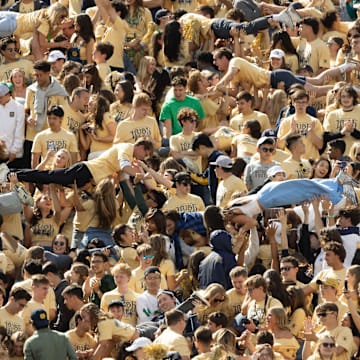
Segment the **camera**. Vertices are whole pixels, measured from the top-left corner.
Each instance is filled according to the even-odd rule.
[[[257,319],[253,319],[243,318],[241,322],[241,323],[244,327],[244,325],[248,325],[252,322],[250,321],[252,320],[256,327],[257,326],[259,325],[259,321]]]

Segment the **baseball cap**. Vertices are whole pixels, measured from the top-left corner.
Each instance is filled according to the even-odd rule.
[[[48,326],[49,322],[47,318],[47,314],[45,310],[41,309],[35,309],[31,314],[31,320],[34,325],[36,328],[40,328]]]
[[[138,337],[140,338],[135,339],[132,344],[128,347],[125,348],[126,351],[129,352],[135,351],[148,345],[152,344],[151,340],[147,338],[143,337]]]
[[[146,269],[145,268],[144,274],[144,278],[148,276],[146,275],[153,274],[157,274],[161,275],[160,269],[157,267],[155,266],[151,266]]]
[[[189,174],[185,172],[180,172],[175,175],[174,180],[176,182],[186,182],[190,184],[191,182],[191,178]]]
[[[330,278],[330,277],[322,280],[320,279],[315,282],[319,285],[325,285],[330,286],[336,289],[336,291],[339,287],[339,285],[340,285],[338,280],[334,278]]]
[[[66,60],[66,55],[65,57],[64,53],[59,50],[54,50],[49,53],[47,61],[50,63],[52,63],[60,59],[62,59]]]
[[[279,49],[273,49],[270,53],[270,58],[274,58],[281,59],[285,57],[285,54],[283,50]]]
[[[274,165],[276,166],[273,166],[267,170],[267,173],[266,173],[268,177],[273,177],[277,174],[280,173],[284,173],[286,176],[286,171],[281,168],[282,167],[278,165]]]
[[[230,157],[224,155],[220,155],[216,160],[215,162],[210,162],[210,165],[213,165],[218,166],[224,168],[232,168],[233,166],[232,161]]]
[[[277,136],[276,132],[272,129],[267,129],[262,132],[261,137],[270,137],[277,138]]]
[[[304,66],[299,68],[298,71],[298,72],[304,70],[310,72],[308,73],[312,73],[314,72],[312,67],[309,65],[304,65]]]
[[[11,92],[10,88],[7,83],[1,82],[0,85],[0,96],[4,96]]]
[[[268,142],[272,144],[273,146],[275,143],[275,139],[272,137],[266,137],[264,136],[260,138],[257,142],[257,147],[259,147],[266,142]]]
[[[159,9],[155,14],[155,21],[158,25],[160,22],[160,20],[161,18],[166,16],[170,14],[171,12],[169,10],[165,9]]]
[[[108,309],[111,309],[113,307],[117,307],[119,306],[124,308],[125,306],[124,302],[120,300],[114,299],[116,300],[112,300],[108,306]]]

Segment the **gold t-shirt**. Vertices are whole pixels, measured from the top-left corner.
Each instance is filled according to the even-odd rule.
[[[310,137],[307,133],[309,127],[312,123],[314,128],[315,133],[318,137],[322,138],[323,132],[323,128],[319,120],[307,114],[302,115],[292,115],[283,119],[280,124],[278,133],[278,137],[281,138],[290,131],[292,119],[295,118],[297,131],[305,133],[307,134],[303,136],[303,140],[305,147],[306,151],[303,156],[306,160],[310,158],[315,159],[319,158],[319,149],[311,142]]]
[[[87,332],[81,337],[77,334],[75,329],[74,329],[67,331],[65,334],[75,351],[81,351],[79,352],[85,351],[96,348],[97,342],[94,337],[90,335],[91,334]]]
[[[154,144],[156,149],[160,148],[162,139],[160,133],[159,127],[155,118],[148,116],[138,120],[132,120],[129,118],[122,121],[117,125],[116,132],[114,139],[114,144],[125,142],[126,143],[131,143],[133,144],[141,137],[151,138]]]
[[[114,23],[108,22],[106,29],[102,37],[102,41],[105,42],[109,41],[114,47],[114,52],[111,58],[107,60],[109,66],[115,67],[124,68],[123,57],[123,50],[125,41],[125,37],[129,30],[129,27],[127,22],[119,17],[117,17]]]
[[[10,76],[13,69],[18,68],[25,72],[25,79],[29,80],[32,78],[33,68],[33,63],[30,61],[26,59],[18,59],[13,62],[7,63],[2,63],[0,67],[0,81],[5,82],[10,82]]]
[[[309,161],[305,159],[301,159],[301,161],[299,162],[290,157],[290,158],[286,159],[281,165],[281,166],[286,172],[287,176],[287,180],[295,179],[308,178],[311,176],[312,171],[312,167]]]
[[[244,82],[249,82],[253,84],[258,88],[269,87],[270,85],[270,76],[271,72],[262,68],[261,68],[256,65],[249,62],[244,59],[238,57],[232,58],[229,63],[229,69],[236,68],[238,70],[232,81],[233,83],[237,83],[241,85]]]
[[[112,290],[104,293],[102,297],[100,307],[103,311],[107,312],[109,304],[114,300],[121,300],[124,304],[124,314],[121,320],[123,322],[136,327],[137,322],[136,301],[139,294],[135,293],[133,290],[129,290],[125,293],[120,293],[118,289],[116,288]]]
[[[6,330],[8,336],[10,336],[14,333],[18,331],[24,331],[25,327],[24,319],[17,314],[14,315],[9,313],[3,306],[1,309],[0,307],[0,326],[4,327]]]
[[[110,135],[109,131],[108,126],[112,126],[115,125],[115,121],[109,112],[105,112],[102,123],[103,127],[102,130],[99,126],[95,126],[95,131],[97,136],[101,138],[106,137]],[[108,149],[112,146],[112,142],[102,142],[97,140],[91,139],[90,150],[90,152],[104,151]]]
[[[121,170],[120,163],[122,161],[127,161],[130,165],[133,161],[133,157],[134,145],[125,143],[123,144],[118,144],[114,145],[103,153],[98,158],[87,161],[86,165],[91,173],[96,184],[97,184],[102,180],[113,174],[118,172]]]
[[[54,132],[49,129],[44,130],[39,133],[35,136],[31,152],[34,153],[41,154],[41,158],[45,158],[48,150],[55,150],[55,152],[62,149],[67,149],[71,153],[78,153],[78,146],[76,138],[74,134],[65,130],[61,128],[60,132]]]
[[[243,126],[246,121],[252,120],[256,120],[260,123],[261,129],[261,131],[263,131],[271,128],[271,125],[268,116],[264,113],[257,111],[253,111],[252,113],[247,115],[241,114],[236,115],[235,117],[231,118],[229,126],[235,130],[237,131],[241,131]]]
[[[337,109],[329,112],[325,118],[323,123],[324,131],[329,132],[334,132],[336,133],[341,132],[342,129],[346,120],[351,120],[355,129],[360,130],[360,105],[355,105],[353,110],[344,112],[342,109]],[[349,155],[350,150],[352,145],[359,140],[355,138],[349,134],[347,134],[342,138],[346,144],[345,155]]]
[[[173,210],[187,212],[196,212],[203,211],[205,210],[205,206],[203,200],[199,196],[191,194],[189,194],[184,197],[181,197],[177,195],[175,195],[169,198],[165,203],[162,209],[164,211],[169,210]]]
[[[237,192],[247,193],[247,188],[242,179],[239,178],[234,175],[231,175],[231,176],[224,180],[220,181],[220,182],[217,189],[216,196],[216,205],[222,208],[224,208],[228,203],[231,199],[232,195]]]

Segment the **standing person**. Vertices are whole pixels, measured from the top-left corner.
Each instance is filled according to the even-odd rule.
[[[103,311],[107,311],[110,303],[114,300],[121,300],[125,306],[124,307],[124,314],[121,320],[133,326],[136,326],[137,322],[136,305],[136,301],[139,295],[132,290],[128,286],[131,275],[131,268],[126,264],[117,264],[112,268],[111,272],[114,278],[116,288],[103,294],[100,307]]]
[[[186,338],[182,335],[186,325],[185,314],[179,310],[175,309],[168,311],[165,315],[166,322],[168,326],[162,333],[154,342],[156,344],[162,344],[167,346],[170,350],[179,352],[182,360],[189,360],[191,352]]]
[[[56,315],[56,309],[51,309],[46,307],[44,302],[48,294],[50,284],[46,276],[41,274],[37,274],[32,277],[32,299],[28,302],[26,307],[22,310],[21,316],[24,320],[25,324],[25,329],[26,333],[32,335],[33,331],[30,320],[32,311],[38,309],[42,309],[46,312],[48,320],[54,319]]]
[[[289,158],[282,162],[282,168],[286,171],[287,179],[310,178],[312,171],[312,166],[308,160],[302,158],[306,151],[304,142],[303,141],[303,137],[300,133],[295,133],[286,137],[286,148],[290,151],[291,155]]]
[[[231,288],[231,283],[229,273],[232,268],[236,266],[235,254],[232,251],[232,238],[230,234],[223,230],[215,230],[210,235],[210,242],[212,246],[212,251],[200,264],[198,277],[200,282],[200,288],[204,289],[212,283],[220,283],[227,290]]]
[[[57,309],[57,316],[52,323],[51,326],[52,329],[62,332],[69,330],[69,322],[74,314],[73,312],[69,310],[65,304],[64,298],[62,294],[63,290],[70,284],[64,278],[62,273],[58,270],[55,264],[51,262],[48,262],[43,265],[42,271],[44,275],[48,278],[50,285],[54,290],[56,299]]]
[[[169,140],[171,135],[175,135],[183,131],[177,118],[179,112],[182,108],[187,107],[191,108],[196,111],[197,114],[200,121],[205,118],[205,114],[203,109],[199,100],[186,94],[187,81],[185,77],[175,77],[173,80],[171,85],[174,87],[174,96],[164,103],[162,107],[159,120],[163,123],[163,137]]]
[[[182,172],[176,174],[174,179],[176,187],[176,193],[167,200],[163,206],[163,211],[173,210],[185,212],[196,212],[205,210],[205,206],[203,200],[198,196],[190,193],[191,187],[191,179],[189,174]]]
[[[192,140],[191,144],[191,148],[194,152],[208,163],[208,166],[203,173],[199,174],[191,174],[192,180],[200,184],[208,185],[210,194],[206,191],[204,192],[202,197],[206,205],[210,205],[212,203],[216,203],[216,195],[218,183],[217,178],[215,172],[215,166],[210,164],[216,160],[222,153],[214,148],[214,146],[209,136],[205,134],[201,133],[195,136]]]
[[[0,117],[2,120],[0,123],[0,141],[4,141],[9,153],[8,166],[13,167],[21,167],[21,160],[23,153],[24,136],[25,126],[24,107],[12,98],[11,90],[6,83],[0,83]]]
[[[93,24],[89,15],[85,14],[80,14],[75,17],[74,25],[75,27],[75,32],[72,36],[70,41],[72,46],[68,51],[68,60],[71,60],[79,62],[83,65],[92,63],[92,59],[94,46],[95,42],[95,37],[93,28]]]
[[[79,129],[85,120],[85,115],[84,115],[87,111],[88,102],[90,97],[89,90],[84,87],[78,87],[73,90],[71,95],[69,99],[62,105],[64,112],[64,118],[62,124],[62,128],[76,135],[78,140]]]
[[[67,149],[71,155],[71,163],[77,162],[79,154],[77,140],[74,134],[69,132],[62,128],[62,123],[64,116],[64,112],[61,106],[54,105],[47,112],[47,121],[49,128],[40,132],[35,136],[32,147],[32,168],[36,168],[40,162],[40,157],[43,161],[49,150],[56,152],[61,149]]]
[[[26,136],[24,146],[24,165],[29,168],[31,161],[31,150],[33,141],[36,134],[47,127],[46,122],[46,118],[47,110],[51,108],[54,105],[61,105],[66,102],[67,93],[63,86],[54,78],[50,76],[51,64],[45,61],[37,61],[34,65],[34,74],[36,81],[27,88],[25,104],[26,132]]]
[[[25,323],[23,318],[19,316],[19,312],[26,307],[27,303],[31,300],[31,295],[27,291],[22,288],[18,287],[11,290],[9,299],[7,303],[0,309],[0,326],[4,327],[8,336],[10,336],[14,333],[18,331],[25,331]]]
[[[253,110],[254,105],[255,101],[254,97],[248,92],[242,91],[237,94],[236,99],[238,114],[231,118],[230,123],[230,127],[237,131],[241,130],[246,121],[255,120],[259,121],[261,128],[262,132],[271,127],[269,119],[267,115],[258,111]]]
[[[120,122],[117,126],[113,142],[114,144],[123,142],[130,143],[135,143],[139,137],[145,137],[152,140],[154,149],[159,149],[161,145],[161,137],[159,127],[155,118],[153,117],[147,116],[151,108],[151,98],[145,93],[140,93],[135,95],[132,104],[133,110],[129,117]]]
[[[290,135],[297,133],[304,134],[303,140],[305,145],[306,151],[303,157],[307,159],[311,158],[315,159],[319,158],[319,151],[323,146],[323,129],[319,120],[307,114],[306,109],[309,103],[309,94],[302,90],[298,90],[292,97],[295,109],[295,114],[285,118],[281,121],[278,133],[278,147],[284,148],[286,138]]]
[[[102,42],[110,42],[114,46],[113,55],[108,59],[108,63],[112,71],[117,71],[122,72],[124,69],[123,51],[125,43],[126,35],[129,31],[129,27],[127,23],[124,19],[126,18],[128,11],[126,5],[120,2],[116,3],[112,3],[108,0],[97,0],[95,2],[100,12],[102,20],[106,23],[106,29],[101,39]]]
[[[81,131],[79,132],[81,145],[86,151],[89,150],[88,160],[90,160],[98,157],[112,146],[116,129],[116,123],[109,111],[110,107],[109,103],[106,98],[98,94],[90,95],[88,106],[90,112],[86,122],[81,127]]]
[[[232,173],[233,164],[231,158],[225,155],[221,155],[210,165],[215,165],[215,172],[218,179],[221,179],[218,186],[216,196],[216,206],[224,208],[231,199],[233,193],[238,192],[246,193],[247,189],[243,181]]]
[[[108,259],[106,255],[102,252],[99,251],[92,254],[91,261],[91,270],[93,275],[88,277],[84,284],[83,283],[84,298],[89,300],[99,306],[103,295],[106,292],[114,289],[116,286],[113,279],[113,276],[105,272]]]
[[[136,307],[138,318],[138,324],[140,324],[147,321],[151,321],[156,314],[154,313],[158,311],[158,303],[157,296],[159,292],[160,288],[161,280],[161,273],[159,268],[155,266],[149,266],[144,272],[144,279],[146,290],[137,298],[136,303]]]
[[[330,52],[325,42],[321,40],[318,36],[320,28],[319,22],[316,18],[312,17],[308,17],[303,20],[300,29],[300,33],[302,38],[306,40],[306,41],[298,46],[297,51],[299,55],[300,63],[300,67],[307,65],[311,66],[316,76],[317,75],[326,69],[330,68]]]
[[[359,131],[360,127],[359,115],[360,117],[360,106],[358,103],[358,96],[356,90],[351,85],[346,85],[339,90],[337,94],[337,102],[338,108],[328,113],[325,118],[323,123],[324,131],[337,135],[343,139],[346,142],[345,155],[349,155],[352,145],[359,141],[360,133]]]
[[[46,360],[50,359],[59,360],[63,360],[66,358],[70,360],[77,360],[78,358],[66,335],[49,329],[48,327],[49,323],[46,312],[40,308],[31,313],[31,322],[35,329],[35,333],[31,337],[27,339],[24,345],[24,360]]]
[[[263,184],[267,177],[266,172],[273,166],[279,164],[273,160],[273,156],[276,150],[275,141],[274,137],[261,137],[257,142],[257,151],[260,155],[260,159],[251,163],[246,166],[244,176],[246,186],[249,191]]]

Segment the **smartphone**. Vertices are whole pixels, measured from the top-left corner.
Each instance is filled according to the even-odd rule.
[[[347,290],[348,290],[348,281],[346,280],[344,280],[344,289]]]

